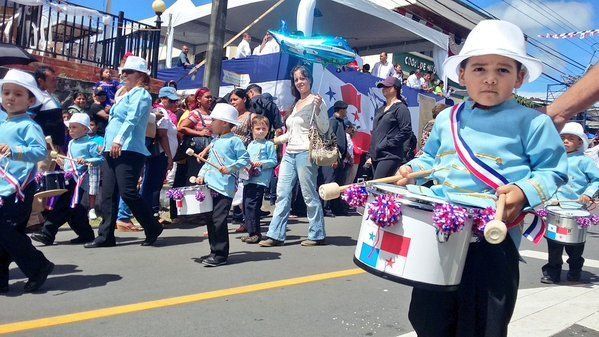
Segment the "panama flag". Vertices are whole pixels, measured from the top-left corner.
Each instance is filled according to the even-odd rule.
[[[557,226],[552,224],[548,224],[547,226],[547,230],[545,234],[547,238],[558,241],[566,241],[566,238],[570,235],[571,231],[571,229],[566,228]]]
[[[372,221],[368,220],[364,222],[357,245],[360,250],[356,257],[363,263],[375,269],[398,276],[403,274],[410,247],[410,238],[404,236],[390,231],[384,230],[375,225]],[[399,228],[402,226],[395,226],[392,228]]]

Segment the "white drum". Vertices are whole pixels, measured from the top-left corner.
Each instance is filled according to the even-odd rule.
[[[182,191],[184,196],[182,200],[176,200],[177,214],[180,215],[190,215],[204,213],[213,211],[213,204],[212,197],[211,193],[209,189],[206,185],[198,185],[196,186],[191,186],[179,188],[176,189]],[[201,203],[196,199],[196,195],[197,191],[201,191],[205,194],[205,198]]]
[[[472,219],[468,218],[462,230],[451,235],[446,242],[440,242],[432,218],[435,205],[447,203],[441,199],[418,195],[408,192],[405,188],[387,184],[373,184],[369,198],[369,202],[374,199],[373,194],[381,194],[392,193],[401,195],[402,216],[401,222],[391,227],[381,228],[368,219],[368,211],[364,212],[363,219],[354,258],[354,262],[363,269],[375,275],[397,282],[423,289],[449,291],[456,290],[460,283],[468,249],[472,238]]]
[[[558,206],[547,206],[547,228],[545,236],[546,238],[565,244],[576,244],[586,242],[586,237],[587,229],[580,228],[576,220],[581,217],[589,217],[590,213],[586,210],[582,209],[565,209]]]

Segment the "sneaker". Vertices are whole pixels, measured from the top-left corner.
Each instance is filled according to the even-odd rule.
[[[259,242],[259,246],[264,247],[270,247],[279,246],[283,246],[284,242],[279,240],[277,240],[270,238],[265,239],[267,240],[263,240]]]
[[[211,256],[202,260],[202,264],[203,264],[207,267],[215,267],[223,265],[224,265],[228,262],[225,260],[221,260],[216,258],[216,257]]]
[[[548,276],[543,276],[540,281],[541,283],[548,284],[554,284],[559,283],[559,280],[555,280]]]
[[[260,242],[261,240],[261,235],[256,234],[256,235],[249,236],[246,240],[242,241],[249,244],[255,244]]]
[[[301,242],[301,246],[312,246],[323,245],[325,244],[325,240],[324,239],[320,240],[312,240],[308,239]]]
[[[93,208],[89,210],[88,214],[88,218],[91,220],[96,220],[98,217],[97,216],[94,208]]]
[[[39,232],[31,235],[31,239],[35,241],[39,242],[47,246],[52,245],[54,240],[51,239],[51,238],[44,234],[40,232]]]
[[[567,280],[571,282],[579,282],[581,277],[581,272],[579,271],[569,271],[567,274]]]

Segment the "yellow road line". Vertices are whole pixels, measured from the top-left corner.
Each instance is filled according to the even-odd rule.
[[[191,303],[218,298],[255,292],[265,290],[291,286],[356,275],[363,274],[364,270],[358,268],[333,272],[317,274],[294,278],[268,282],[244,286],[213,291],[177,297],[163,299],[106,308],[70,314],[5,324],[0,325],[0,334],[5,334],[66,324],[107,317],[178,305]]]

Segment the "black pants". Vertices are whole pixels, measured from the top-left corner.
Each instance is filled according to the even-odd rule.
[[[49,263],[44,254],[34,247],[30,239],[25,233],[26,224],[30,214],[36,186],[34,182],[25,189],[25,197],[23,201],[15,201],[15,194],[2,199],[4,203],[0,210],[0,286],[8,286],[9,265],[13,260],[24,274],[29,278],[34,277],[43,268]]]
[[[109,154],[105,152],[105,161],[102,170],[102,177],[103,181],[102,192],[102,213],[104,217],[98,231],[97,243],[115,243],[115,238],[114,234],[118,211],[119,196],[120,196],[144,229],[146,237],[151,237],[155,235],[159,232],[161,227],[153,216],[151,206],[145,203],[138,192],[137,185],[145,160],[145,156],[136,152],[126,151],[122,151],[121,156],[115,159],[111,158]]]
[[[257,184],[249,183],[244,185],[243,194],[243,213],[245,226],[249,235],[261,235],[260,226],[260,214],[264,195],[265,187]]]
[[[335,169],[331,167],[320,167],[322,178],[322,184],[325,184],[335,182],[340,186],[344,185],[346,174],[347,169],[341,164]],[[323,208],[326,209],[331,210],[334,214],[339,215],[346,214],[347,210],[341,198],[340,197],[335,199],[324,202]]]
[[[470,244],[461,282],[457,291],[449,292],[429,291],[413,288],[409,312],[409,319],[419,337],[507,337],[507,328],[515,306],[519,280],[518,252],[509,235],[505,241],[497,245],[481,242]]]
[[[160,211],[160,192],[167,174],[168,160],[164,152],[158,155],[148,158],[144,167],[144,176],[140,192],[142,199],[151,206],[154,214],[158,215]]]
[[[208,235],[210,247],[210,255],[219,261],[226,261],[229,254],[229,240],[227,219],[232,203],[232,198],[223,195],[215,192],[212,197],[213,201],[212,221],[209,221],[207,225]]]
[[[555,281],[559,281],[560,279],[563,261],[562,256],[564,248],[568,256],[567,262],[569,266],[569,273],[579,273],[582,269],[585,260],[582,256],[584,250],[585,242],[572,245],[566,245],[551,239],[547,239],[548,251],[548,263],[542,267],[543,275],[548,276]]]
[[[387,160],[373,161],[374,179],[382,178],[392,176],[394,175],[402,164],[400,160],[392,159],[394,160]]]
[[[59,196],[56,201],[54,208],[50,211],[44,212],[46,219],[41,232],[50,239],[54,240],[59,228],[67,222],[78,237],[84,238],[90,241],[94,240],[94,233],[92,227],[90,226],[86,208],[80,202],[73,208],[69,207],[76,187],[75,181],[72,178],[67,186],[67,192]],[[84,192],[81,187],[79,190],[80,199]]]

